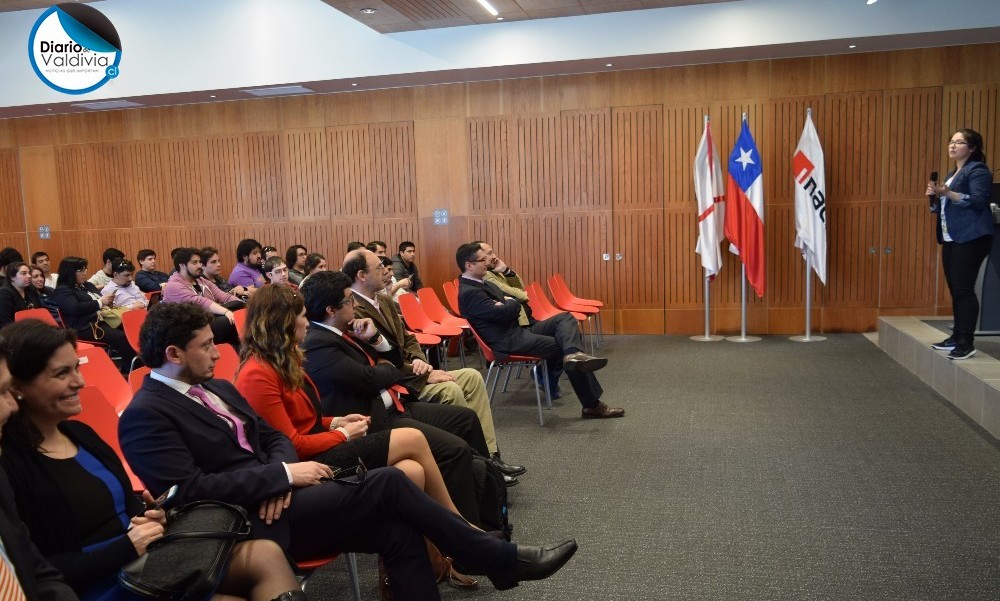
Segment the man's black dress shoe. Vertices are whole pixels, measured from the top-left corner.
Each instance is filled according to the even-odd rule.
[[[625,412],[623,408],[617,408],[611,407],[600,401],[595,407],[582,409],[582,418],[587,419],[616,418],[624,416]]]
[[[506,590],[517,586],[520,581],[545,579],[556,572],[567,563],[577,550],[577,542],[571,538],[557,543],[536,547],[518,545],[516,559],[514,566],[486,574],[497,590]]]
[[[502,459],[499,453],[493,453],[490,458],[491,462],[504,474],[510,476],[518,476],[526,473],[526,468],[518,465],[506,464]]]
[[[564,370],[568,372],[572,371],[589,372],[596,371],[606,366],[608,362],[607,358],[599,358],[580,352],[576,352],[564,356],[563,361]]]
[[[504,480],[505,486],[509,488],[517,485],[519,482],[518,477],[505,474],[502,474]]]

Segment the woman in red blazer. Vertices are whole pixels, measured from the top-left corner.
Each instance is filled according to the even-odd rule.
[[[360,458],[368,469],[391,465],[401,470],[430,496],[455,513],[459,512],[451,499],[426,440],[420,431],[412,428],[402,428],[367,434],[370,417],[358,414],[334,417],[322,417],[317,389],[302,367],[304,356],[299,347],[308,326],[302,296],[288,286],[264,285],[249,299],[247,310],[247,324],[241,352],[241,366],[235,379],[235,386],[259,415],[273,427],[288,436],[301,460],[312,460],[347,469],[357,465]]]

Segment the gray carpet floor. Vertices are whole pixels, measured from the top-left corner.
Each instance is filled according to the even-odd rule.
[[[624,420],[579,420],[579,406],[566,381],[544,428],[539,427],[528,378],[512,381],[510,393],[498,395],[493,409],[504,458],[530,468],[510,494],[515,542],[534,543],[576,536],[581,550],[555,577],[500,593],[484,580],[478,592],[461,592],[441,586],[444,599],[472,599],[596,601],[646,599],[711,600],[833,600],[1000,599],[1000,446],[986,433],[960,415],[947,402],[860,335],[834,335],[824,342],[804,344],[773,336],[751,344],[693,342],[684,337],[607,337],[602,352],[611,362],[600,374],[607,401],[627,408]],[[315,573],[307,589],[312,599],[350,599],[342,561]],[[378,599],[374,559],[360,556],[364,599]]]

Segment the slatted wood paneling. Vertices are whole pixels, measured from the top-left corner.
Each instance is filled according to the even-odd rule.
[[[930,172],[938,171],[937,158],[946,139],[940,138],[941,102],[941,88],[922,88],[910,90],[895,90],[886,93],[885,102],[886,162],[884,199],[894,200],[923,198]]]
[[[415,160],[413,126],[411,122],[404,123],[385,123],[372,125],[370,130],[371,154],[373,161],[372,197],[374,204],[376,220],[388,217],[407,217],[416,215]]]
[[[587,211],[568,211],[564,213],[562,229],[558,238],[562,257],[558,266],[571,290],[578,296],[598,299],[603,302],[610,313],[614,308],[615,297],[612,283],[613,265],[613,238],[611,228],[611,210],[589,210]],[[606,261],[602,258],[604,253],[612,253],[612,258]],[[613,324],[605,322],[605,328],[610,328]],[[539,282],[547,289],[544,278]]]
[[[938,246],[934,236],[935,218],[928,210],[926,199],[884,202],[882,210],[881,282],[880,307],[933,307],[935,294],[937,255]]]
[[[609,110],[596,111],[563,111],[560,117],[561,125],[562,186],[560,191],[561,205],[567,209],[581,208],[598,209],[609,209],[611,205],[611,131]]]
[[[879,202],[855,202],[828,205],[828,283],[824,302],[825,306],[842,307],[869,307],[878,306],[880,248],[879,230],[881,218],[881,207]]]
[[[728,151],[722,144],[713,116],[718,114],[719,104],[702,104],[694,106],[670,107],[664,110],[666,150],[665,191],[665,199],[667,206],[678,202],[696,213],[697,205],[693,178],[694,158],[704,130],[704,118],[707,114],[712,120],[713,138],[716,149],[720,157],[720,165],[725,166],[723,158]]]
[[[704,301],[703,278],[704,273],[699,255],[694,252],[698,237],[697,216],[695,209],[688,210],[668,209],[665,214],[666,242],[671,251],[663,256],[663,269],[668,275],[669,285],[666,286],[666,307],[672,309],[688,309],[700,307]]]
[[[333,209],[331,214],[335,218],[360,217],[364,216],[370,219],[373,213],[373,202],[371,196],[372,164],[367,125],[330,128],[328,141],[332,152],[332,163],[331,174],[333,179],[332,192]]]
[[[640,209],[661,208],[663,204],[663,128],[662,106],[645,106],[641,107],[621,107],[612,109],[612,150],[614,158],[614,168],[612,184],[613,203],[614,209]]]
[[[471,187],[471,209],[476,212],[499,211],[509,210],[517,203],[511,200],[517,189],[516,183],[513,179],[518,170],[511,168],[510,154],[512,146],[510,120],[506,118],[478,118],[469,120],[469,163]]]
[[[287,155],[289,218],[295,220],[313,220],[319,218],[328,218],[330,198],[328,170],[329,158],[325,132],[319,128],[310,130],[289,132],[286,137]]]
[[[980,133],[984,139],[984,149],[987,160],[995,170],[1000,164],[1000,83],[972,85],[948,86],[944,88],[942,119],[941,141],[945,143],[958,128],[970,128]],[[947,161],[947,151],[942,145],[941,166]],[[941,168],[942,174],[948,170]]]
[[[229,223],[236,220],[237,212],[242,213],[241,205],[244,186],[240,161],[240,139],[236,136],[208,137],[206,148],[206,167],[204,208],[207,215],[213,215],[219,223]],[[153,223],[159,223],[163,216],[157,215]]]
[[[21,232],[25,229],[23,204],[20,199],[21,195],[19,183],[17,154],[17,150],[12,148],[0,149],[0,206],[5,207],[0,213],[0,232]]]
[[[882,96],[878,91],[865,93],[830,95],[826,97],[826,104],[823,116],[824,152],[828,158],[826,170],[828,197],[832,202],[878,201],[882,188],[882,147],[883,139]]]
[[[520,208],[528,210],[555,210],[560,208],[558,193],[560,178],[560,162],[559,129],[560,119],[554,115],[518,118],[518,162],[520,189]]]

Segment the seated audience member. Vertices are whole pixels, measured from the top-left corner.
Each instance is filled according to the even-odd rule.
[[[24,262],[24,259],[20,251],[12,247],[4,247],[0,252],[0,272],[6,269],[8,265],[14,262]]]
[[[306,258],[308,254],[306,247],[299,245],[292,245],[286,250],[285,257],[286,264],[289,268],[289,281],[298,286],[306,275],[304,271]]]
[[[367,468],[395,466],[446,508],[457,513],[426,440],[419,430],[406,428],[368,433],[370,417],[358,413],[324,418],[318,410],[320,399],[315,385],[303,369],[304,355],[299,346],[306,334],[308,323],[301,295],[287,287],[265,286],[248,303],[247,327],[241,351],[241,365],[235,380],[235,387],[268,424],[289,437],[300,460],[311,460],[345,469],[354,467],[360,457]]]
[[[0,572],[7,587],[6,592],[11,600],[77,601],[78,597],[64,581],[62,574],[41,555],[16,510],[14,495],[4,471],[0,469],[0,541],[6,561],[4,566],[0,566]],[[11,391],[11,379],[8,367],[10,356],[5,342],[0,336],[0,429],[4,426],[10,417],[18,410]]]
[[[605,366],[608,359],[595,358],[582,352],[584,346],[576,320],[566,312],[540,322],[529,317],[528,326],[518,324],[522,307],[518,299],[504,293],[493,284],[484,280],[489,268],[489,257],[478,242],[461,245],[456,254],[456,260],[462,275],[460,279],[459,302],[461,314],[492,349],[505,355],[519,354],[546,358],[549,374],[550,387],[554,388],[564,368],[581,405],[583,418],[611,418],[624,416],[624,409],[610,407],[600,400],[603,390],[592,372]]]
[[[88,281],[98,290],[103,289],[111,280],[113,275],[112,270],[113,263],[117,260],[126,258],[125,252],[112,247],[105,249],[102,255],[103,266],[102,269],[95,272]]]
[[[113,276],[112,281],[102,289],[101,294],[106,296],[110,294],[113,298],[111,307],[115,309],[133,310],[147,308],[148,302],[145,295],[133,281],[133,276],[135,268],[131,261],[122,259],[115,262],[112,268]]]
[[[39,296],[43,307],[49,310],[57,324],[61,324],[57,306],[52,297],[54,289],[46,285],[46,280],[43,272],[41,268],[37,266],[31,266],[31,274],[32,284]]]
[[[415,260],[416,252],[414,243],[410,241],[404,241],[398,245],[398,254],[392,258],[394,275],[397,280],[409,279],[410,284],[407,291],[414,292],[423,287]]]
[[[516,477],[526,472],[523,466],[505,464],[498,449],[489,397],[482,376],[477,370],[466,368],[448,371],[433,369],[415,337],[406,330],[401,317],[391,299],[380,292],[388,272],[374,253],[366,249],[347,254],[342,271],[352,279],[351,289],[355,298],[354,313],[356,317],[372,319],[379,333],[384,336],[392,347],[387,353],[380,353],[380,357],[389,360],[406,374],[404,384],[417,392],[421,401],[466,407],[476,412],[484,435],[490,458],[508,480],[508,486],[516,483]]]
[[[298,285],[301,286],[312,273],[326,271],[328,270],[328,264],[324,256],[319,253],[310,253],[306,258],[304,265],[304,275],[302,282]]]
[[[364,243],[359,241],[350,241],[347,245],[347,254],[355,250],[366,247]]]
[[[393,271],[393,262],[387,255],[387,246],[384,241],[376,240],[368,243],[365,247],[381,259],[383,265],[388,267],[390,281],[386,286],[384,293],[395,301],[398,295],[403,293],[409,290],[411,283],[409,279],[405,278],[398,280]]]
[[[211,316],[194,304],[158,304],[151,309],[139,335],[143,362],[153,370],[120,418],[120,443],[131,467],[154,494],[179,484],[178,504],[208,498],[244,506],[252,523],[252,537],[277,541],[296,561],[350,550],[383,554],[395,600],[435,600],[440,598],[422,536],[428,539],[470,573],[486,573],[498,589],[510,588],[522,580],[546,578],[556,572],[576,551],[574,539],[542,547],[524,547],[503,541],[469,526],[465,521],[426,495],[397,468],[366,469],[359,463],[354,487],[334,480],[331,466],[311,461],[299,461],[290,440],[259,417],[231,383],[212,378],[218,356],[209,325]]]
[[[222,277],[222,267],[221,258],[216,248],[208,246],[199,249],[199,255],[202,260],[203,272],[203,277],[216,285],[219,289],[223,291],[239,297],[244,300],[255,291],[255,287],[234,286]]]
[[[42,270],[44,277],[46,286],[54,289],[57,284],[57,274],[51,271],[51,263],[49,255],[44,251],[37,251],[31,255],[31,263],[38,266]]]
[[[157,265],[157,256],[154,250],[150,249],[142,249],[137,254],[137,258],[140,270],[135,274],[135,285],[143,292],[156,292],[162,290],[169,278],[169,275],[156,269]]]
[[[239,342],[233,311],[243,307],[245,303],[236,296],[222,291],[214,284],[203,277],[203,269],[199,250],[194,248],[179,248],[173,253],[174,271],[163,291],[160,303],[194,303],[209,312],[213,317],[211,324],[216,341],[220,343],[229,343],[237,346]]]
[[[270,258],[265,261],[262,267],[262,272],[267,282],[274,285],[287,286],[297,289],[299,287],[289,282],[289,270],[283,258],[275,256]]]
[[[253,239],[244,239],[239,242],[236,252],[237,263],[228,279],[229,284],[236,286],[251,287],[261,287],[265,282],[260,270],[262,261],[261,244]]]
[[[42,554],[58,568],[82,599],[139,599],[120,588],[117,576],[122,565],[143,555],[151,543],[163,537],[166,518],[163,509],[146,510],[136,495],[116,453],[86,424],[68,419],[82,411],[78,393],[85,383],[78,370],[74,333],[30,320],[13,326],[3,334],[11,353],[9,362],[13,387],[18,393],[19,412],[4,429],[1,464],[9,479],[19,511]],[[239,542],[234,547],[227,571],[217,593],[253,599],[303,599],[293,572],[279,547],[270,540]],[[153,502],[150,492],[143,491],[142,500]],[[289,597],[279,597],[291,591],[299,592]]]
[[[79,339],[107,344],[121,356],[123,369],[127,369],[135,356],[135,352],[121,329],[111,327],[106,323],[98,319],[100,309],[111,306],[113,299],[111,295],[102,295],[86,277],[88,264],[86,259],[71,256],[63,259],[58,267],[59,282],[52,296],[61,316],[64,326],[75,331]]]
[[[262,249],[262,260],[265,261],[270,258],[274,257],[278,257],[281,255],[276,248],[272,246],[264,246]]]
[[[15,261],[7,266],[4,270],[5,285],[0,286],[0,328],[15,321],[15,313],[24,310],[42,307],[42,299],[32,284],[31,279],[31,268],[20,261]]]
[[[475,413],[471,409],[417,401],[416,391],[406,385],[407,374],[388,361],[379,359],[378,352],[391,350],[391,344],[377,332],[371,319],[355,318],[353,297],[350,290],[350,278],[340,271],[315,273],[300,288],[310,325],[302,346],[306,357],[306,371],[317,387],[324,415],[364,414],[371,417],[370,431],[374,432],[401,427],[416,428],[423,433],[440,468],[451,496],[462,515],[472,523],[479,524],[479,509],[476,499],[472,463],[472,450],[487,458],[488,454],[483,433]]]

